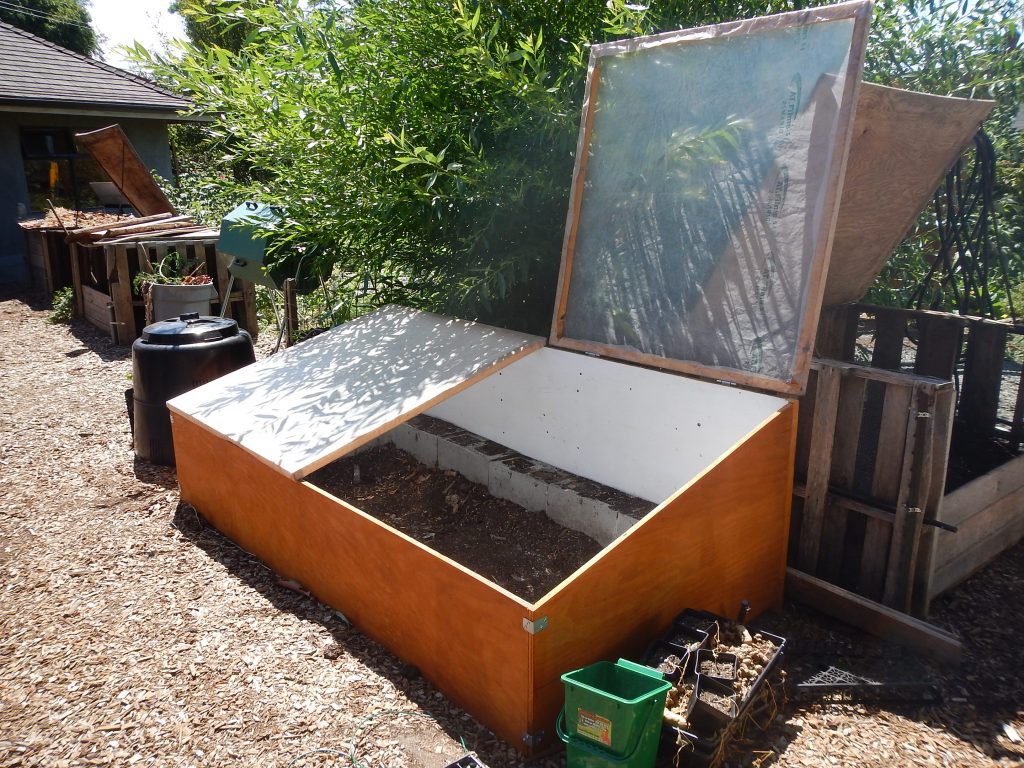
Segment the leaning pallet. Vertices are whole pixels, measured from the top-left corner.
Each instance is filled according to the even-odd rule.
[[[1021,450],[1024,415],[1024,382],[1019,365],[1007,360],[1009,340],[1024,337],[1024,327],[952,314],[851,304],[823,312],[817,343],[819,357],[801,408],[790,563],[806,573],[899,610],[925,617],[930,601],[1024,537],[1024,455]],[[868,360],[852,362],[870,349]]]

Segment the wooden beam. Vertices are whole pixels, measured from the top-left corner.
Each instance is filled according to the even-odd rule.
[[[957,323],[964,327],[975,323],[1002,327],[1016,333],[1024,333],[1024,325],[1017,325],[1003,321],[993,320],[988,318],[966,315],[961,315],[942,311],[888,307],[857,302],[856,306],[862,313],[873,314],[880,312],[886,312],[902,314],[910,318],[934,317]]]
[[[788,598],[845,622],[884,640],[910,648],[916,652],[938,661],[960,664],[963,652],[962,642],[956,636],[939,628],[792,568],[786,568],[786,594]]]
[[[128,226],[166,219],[173,215],[169,212],[166,212],[143,217],[127,217],[121,222],[98,224],[77,228],[69,232],[66,241],[70,243],[83,239],[82,236],[97,232],[115,230],[123,226]]]
[[[872,366],[826,358],[816,358],[812,363],[812,369],[819,370],[826,366],[834,367],[847,375],[889,384],[895,384],[908,386],[916,384],[939,391],[953,388],[951,381],[933,377],[872,367]]]

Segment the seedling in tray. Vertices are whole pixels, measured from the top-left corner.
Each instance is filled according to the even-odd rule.
[[[694,654],[699,649],[706,647],[708,640],[708,633],[694,628],[688,625],[676,622],[668,631],[663,638],[666,642],[687,653]]]
[[[696,662],[696,671],[701,675],[719,680],[731,686],[737,680],[737,655],[733,653],[719,652],[704,649],[697,651]]]

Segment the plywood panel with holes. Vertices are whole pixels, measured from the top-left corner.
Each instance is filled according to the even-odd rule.
[[[550,729],[562,701],[560,674],[603,658],[641,653],[645,645],[667,627],[673,617],[685,607],[696,607],[734,616],[741,600],[748,599],[755,614],[781,605],[785,576],[787,535],[792,488],[792,461],[797,411],[795,403],[780,411],[568,580],[535,607],[534,617],[547,619],[547,628],[536,635],[534,654],[534,731]]]

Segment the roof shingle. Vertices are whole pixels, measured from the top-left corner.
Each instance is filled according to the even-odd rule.
[[[190,107],[188,100],[175,95],[136,75],[75,53],[4,22],[0,22],[0,104],[23,104],[27,106],[65,106],[75,108],[112,108],[147,111],[178,111]]]

